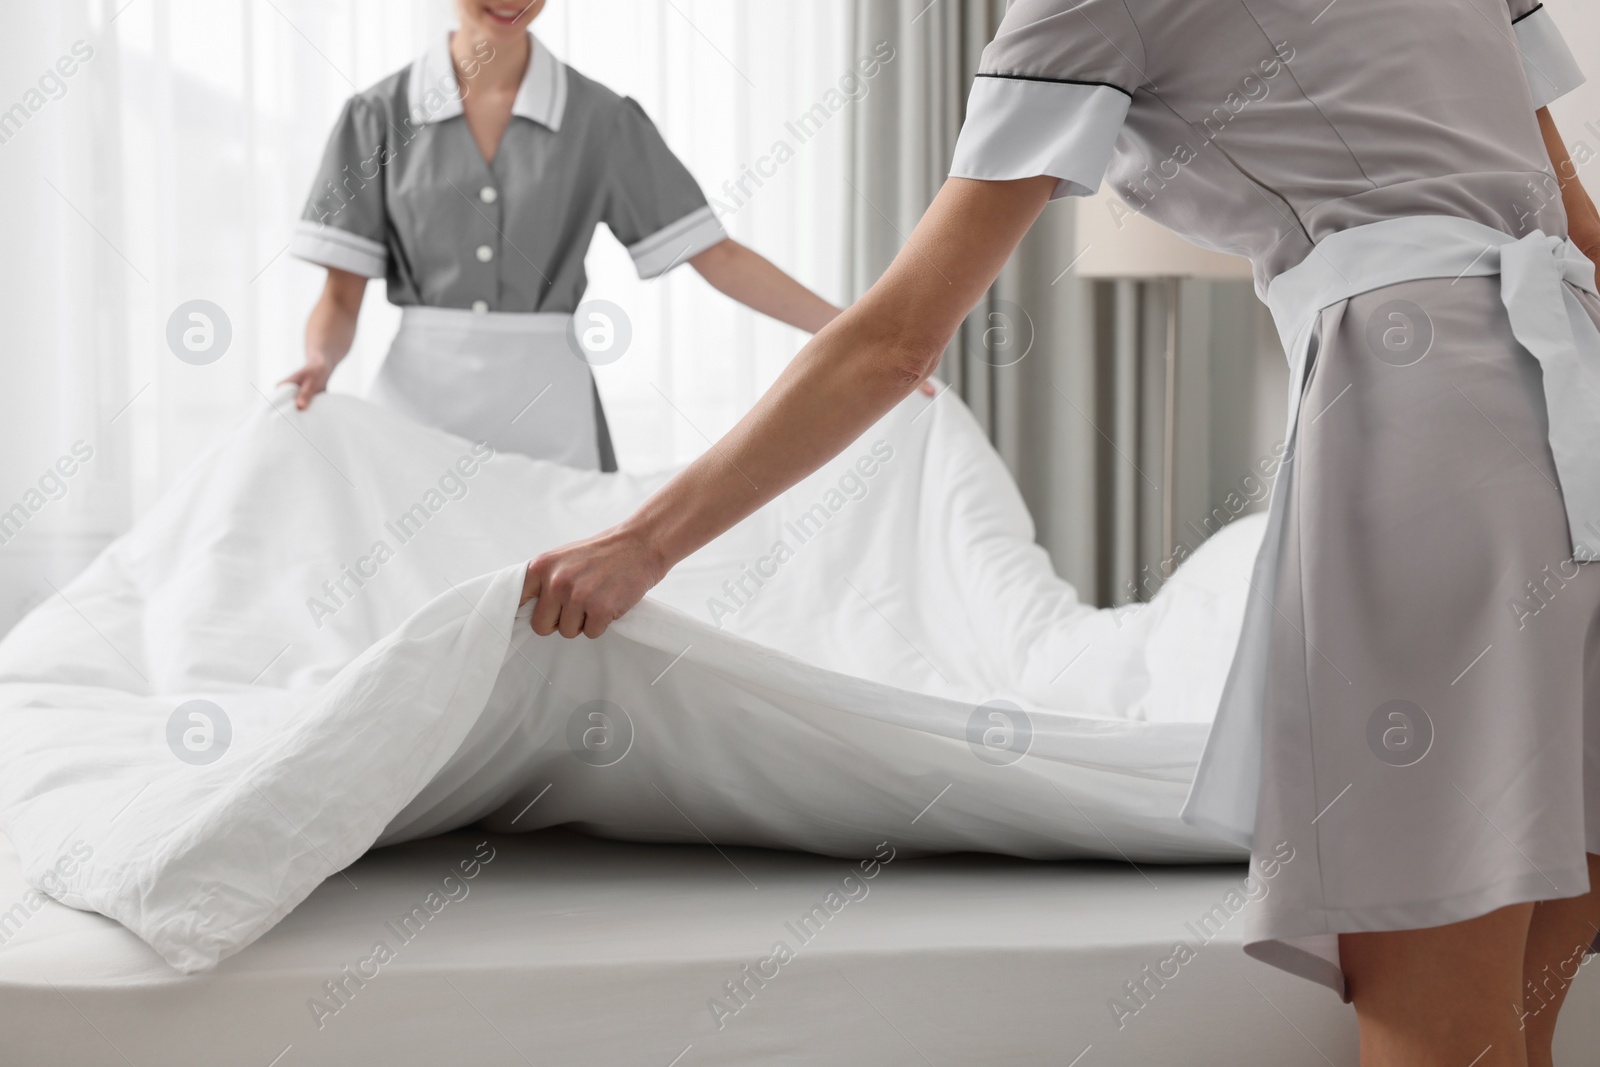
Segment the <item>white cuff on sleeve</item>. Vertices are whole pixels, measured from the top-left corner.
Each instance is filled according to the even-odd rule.
[[[1541,4],[1515,22],[1513,28],[1516,35],[1535,109],[1541,108],[1582,84],[1585,78],[1569,48],[1546,8]]]
[[[694,211],[628,247],[640,279],[649,279],[661,274],[727,238],[727,232],[708,205]]]
[[[1060,179],[1051,198],[1092,195],[1099,187],[1132,98],[1116,87],[980,74],[974,81],[949,172],[950,176],[988,180],[1013,180],[1048,174]]]
[[[387,252],[384,245],[361,236],[310,220],[300,220],[292,237],[289,250],[291,255],[326,267],[336,268],[370,278],[383,277],[386,272]]]

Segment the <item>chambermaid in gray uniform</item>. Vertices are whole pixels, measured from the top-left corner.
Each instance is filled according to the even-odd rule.
[[[443,36],[416,61],[348,101],[332,132],[318,177],[292,241],[291,253],[310,262],[386,281],[388,299],[403,309],[402,324],[369,396],[424,423],[506,449],[579,467],[616,469],[582,337],[604,336],[617,322],[573,322],[586,287],[584,258],[600,221],[627,246],[641,278],[655,277],[727,238],[696,182],[637,103],[568,68],[534,38],[511,118],[492,162],[486,162],[468,127],[447,43]]]
[[[991,181],[1055,175],[1060,195],[1089,193],[1104,179],[1133,207],[1207,248],[1248,256],[1291,360],[1291,420],[1239,650],[1184,816],[1190,823],[1251,848],[1257,868],[1273,872],[1244,936],[1249,953],[1345,993],[1338,934],[1442,926],[1517,903],[1586,893],[1586,851],[1600,853],[1600,564],[1600,404],[1600,306],[1593,267],[1567,238],[1567,220],[1534,110],[1583,80],[1547,13],[1529,0],[1494,5],[1464,0],[1015,0],[982,60],[950,173]]]

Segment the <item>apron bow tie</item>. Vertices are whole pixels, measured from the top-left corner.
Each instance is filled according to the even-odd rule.
[[[1600,458],[1600,331],[1567,284],[1595,294],[1595,267],[1570,240],[1536,232],[1498,247],[1502,297],[1514,336],[1540,363],[1549,422],[1548,439],[1566,508],[1576,561],[1600,561],[1600,479],[1584,475]]]

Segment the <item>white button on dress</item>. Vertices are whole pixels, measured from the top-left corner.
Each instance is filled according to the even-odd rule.
[[[476,258],[481,262],[489,262],[493,257],[493,249],[487,245],[480,245],[476,250]]]
[[[494,203],[498,195],[496,188],[490,186],[486,186],[480,189],[479,196],[481,201],[485,203]]]

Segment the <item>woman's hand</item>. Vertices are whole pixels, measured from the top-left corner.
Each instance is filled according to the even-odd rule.
[[[294,384],[298,389],[295,399],[296,408],[303,410],[307,407],[314,396],[325,391],[333,367],[321,358],[312,356],[303,367],[277,384]]]
[[[532,560],[527,566],[521,603],[537,599],[531,622],[533,631],[544,637],[557,632],[568,639],[583,634],[594,639],[602,635],[613,621],[637,604],[664,576],[668,568],[643,538],[622,527],[615,527],[596,536],[549,551]]]
[[[333,370],[349,351],[354,337],[357,321],[367,282],[364,276],[329,267],[323,291],[308,318],[305,339],[307,356],[305,366],[278,384],[292,383],[297,386],[296,407],[304,411],[317,393],[324,392]]]

